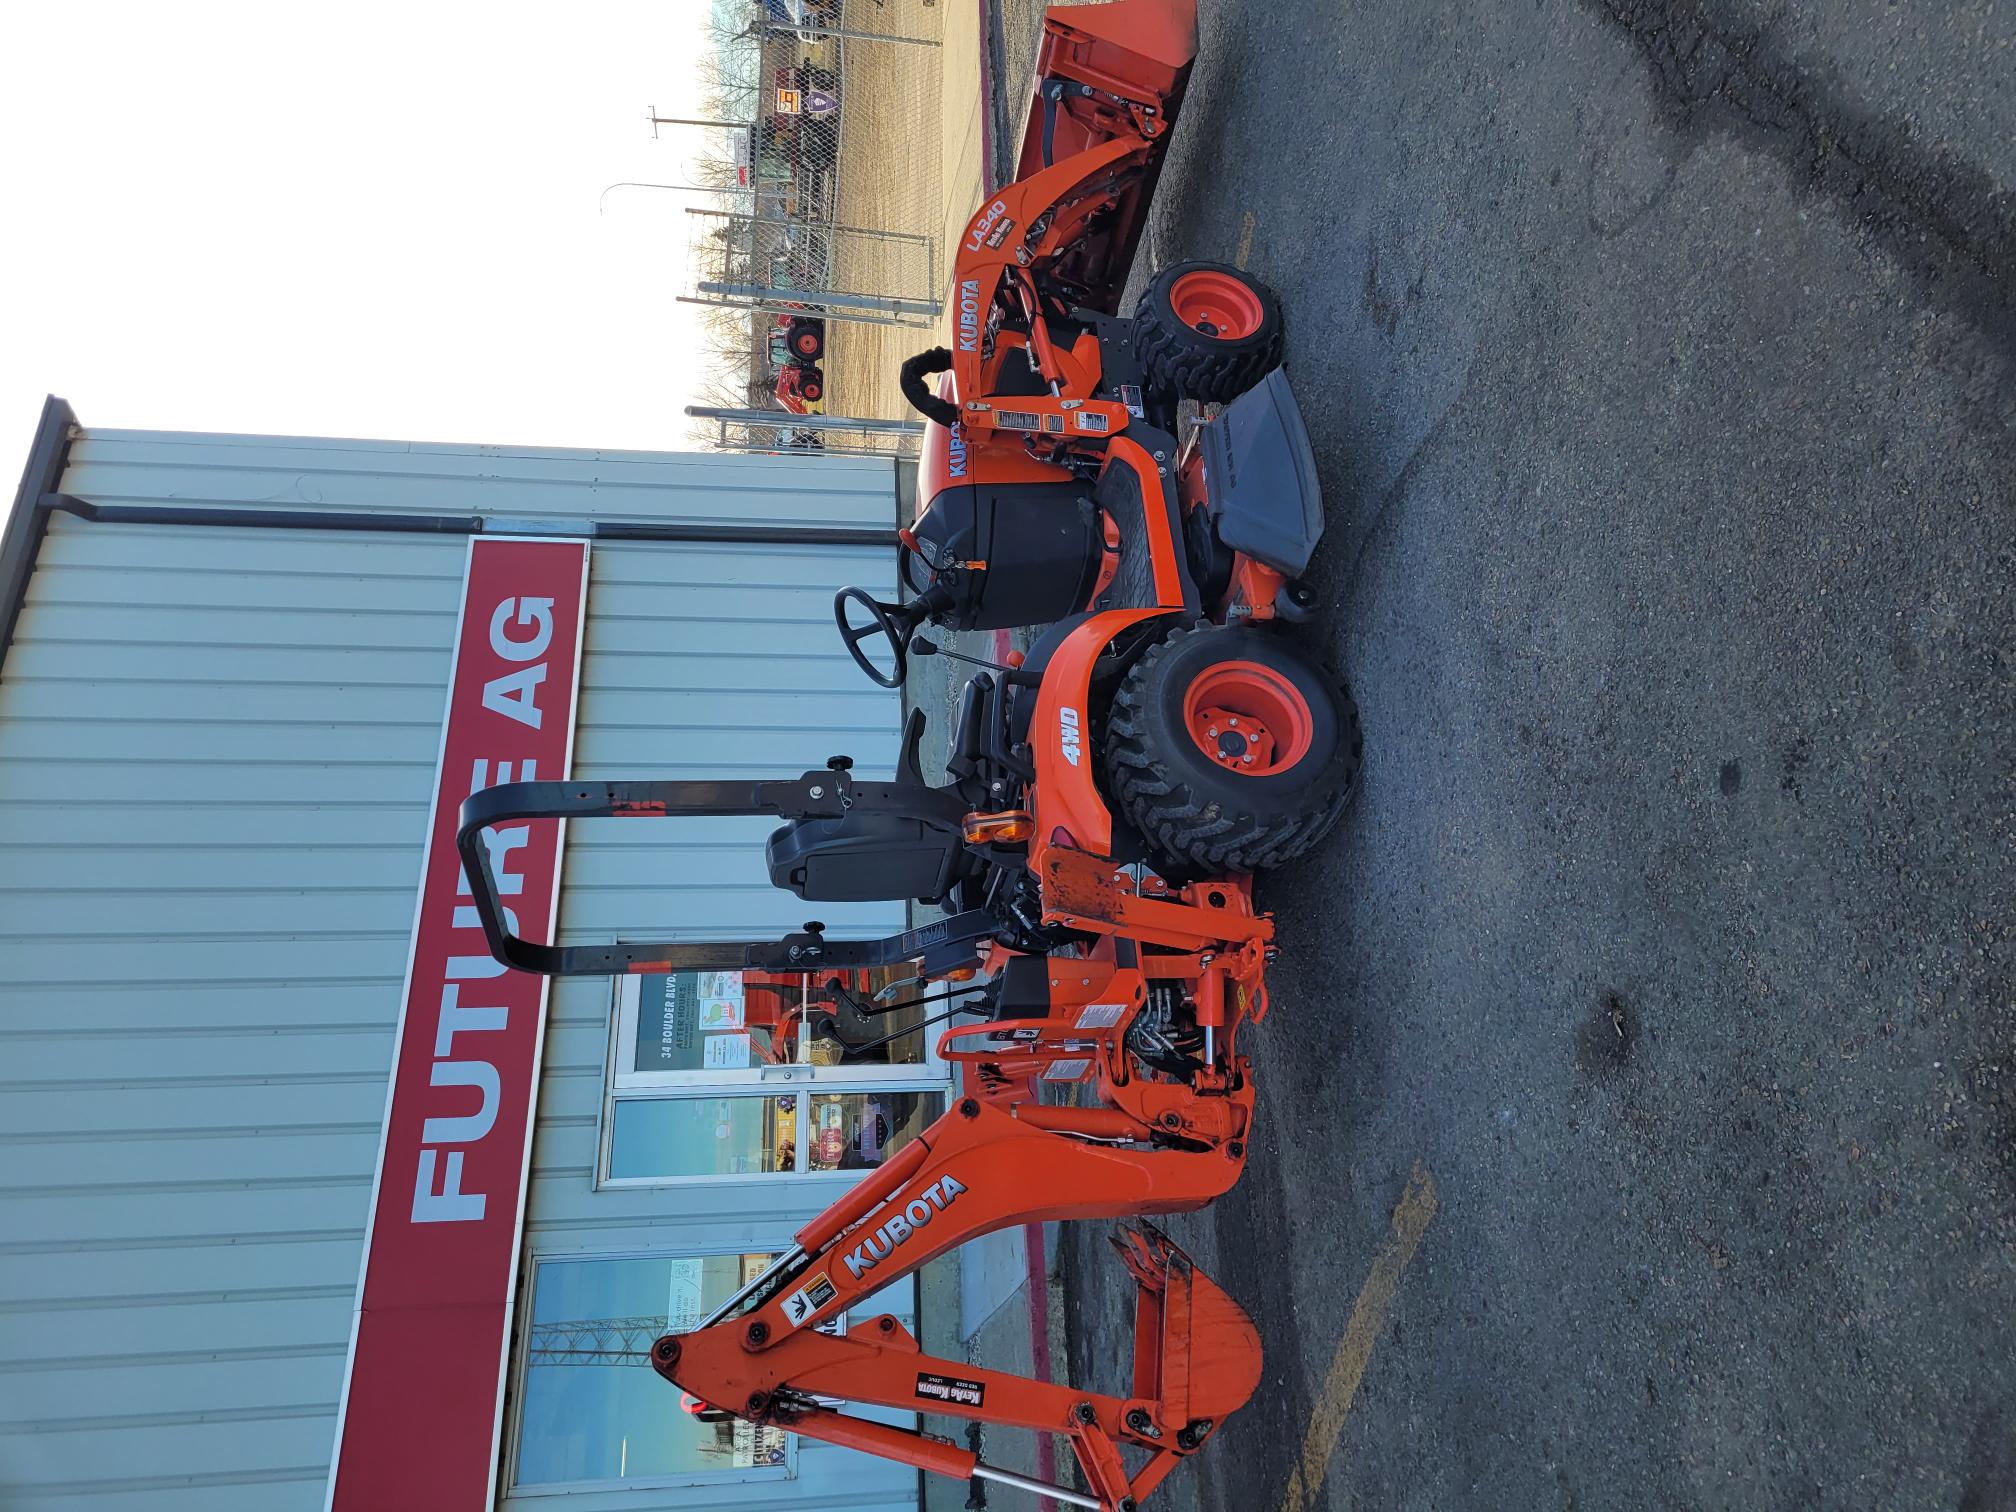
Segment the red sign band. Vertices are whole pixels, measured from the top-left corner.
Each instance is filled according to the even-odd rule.
[[[585,540],[471,539],[421,883],[328,1498],[332,1512],[482,1512],[493,1504],[505,1365],[549,980],[508,970],[488,954],[453,842],[461,803],[474,790],[506,782],[568,778],[576,709],[589,550]],[[538,821],[492,831],[489,848],[514,929],[530,941],[551,942],[557,925],[561,822]]]

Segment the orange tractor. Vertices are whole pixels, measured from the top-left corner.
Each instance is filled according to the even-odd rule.
[[[1019,178],[972,218],[954,265],[954,343],[905,364],[903,390],[928,418],[918,519],[902,534],[900,603],[844,589],[834,609],[848,651],[877,682],[900,684],[913,656],[938,652],[920,628],[1045,627],[1028,653],[970,678],[956,712],[944,783],[927,782],[918,755],[925,716],[911,712],[892,781],[858,778],[847,756],[785,781],[541,781],[488,788],[464,804],[458,845],[492,952],[511,967],[560,975],[743,969],[757,983],[808,974],[838,1004],[866,969],[900,967],[968,1023],[939,1042],[959,1078],[950,1109],[796,1234],[794,1244],[693,1330],[658,1339],[650,1362],[702,1415],[739,1416],[962,1479],[987,1479],[1104,1512],[1128,1512],[1246,1402],[1262,1370],[1257,1333],[1238,1306],[1143,1217],[1202,1208],[1237,1181],[1249,1150],[1256,1086],[1239,1036],[1266,1016],[1275,925],[1252,901],[1252,873],[1305,855],[1333,829],[1357,782],[1363,744],[1349,692],[1284,633],[1314,602],[1300,581],[1323,526],[1314,461],[1280,362],[1281,322],[1273,295],[1229,266],[1182,264],[1156,275],[1131,318],[1116,311],[1196,45],[1193,0],[1121,0],[1048,13]],[[515,936],[492,877],[486,829],[530,820],[743,814],[781,819],[766,848],[770,880],[808,902],[916,899],[943,915],[885,939],[832,939],[816,921],[776,942],[543,943]],[[1088,1392],[927,1355],[893,1315],[856,1312],[872,1294],[975,1235],[1030,1221],[1129,1218],[1115,1245],[1137,1283],[1134,1367],[1123,1394]],[[986,1463],[972,1449],[845,1411],[846,1403],[938,1413],[1069,1436],[1086,1489],[1046,1485]],[[1186,399],[1225,406],[1177,444],[1177,406]]]

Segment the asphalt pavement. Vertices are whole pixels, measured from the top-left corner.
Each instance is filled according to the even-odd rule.
[[[1254,1035],[1262,1124],[1241,1186],[1171,1230],[1256,1318],[1269,1355],[1261,1393],[1157,1499],[1170,1508],[2016,1507],[2016,990],[2011,973],[2016,791],[2016,5],[1974,3],[1369,3],[1203,0],[1203,45],[1143,260],[1244,257],[1283,296],[1290,372],[1316,440],[1329,514],[1315,633],[1357,692],[1368,736],[1365,788],[1325,853],[1262,884],[1283,944],[1270,1018]],[[1077,1379],[1118,1387],[1132,1318],[1096,1225],[1072,1225],[1064,1247]],[[1363,1308],[1416,1168],[1436,1203],[1384,1306]]]

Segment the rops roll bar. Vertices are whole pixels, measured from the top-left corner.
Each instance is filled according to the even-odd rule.
[[[927,974],[962,965],[976,958],[975,943],[991,936],[998,923],[984,910],[972,910],[876,940],[829,941],[816,921],[778,941],[650,941],[564,947],[528,941],[510,929],[482,832],[497,824],[534,819],[745,816],[839,819],[853,812],[905,814],[958,828],[966,807],[956,795],[932,789],[917,780],[879,783],[853,780],[848,757],[835,757],[826,768],[794,779],[762,782],[686,780],[579,782],[533,781],[498,785],[473,793],[461,806],[456,844],[491,954],[511,968],[549,976],[590,976],[752,968],[773,971],[885,966],[923,958]]]

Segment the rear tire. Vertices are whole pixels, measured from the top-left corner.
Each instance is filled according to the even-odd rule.
[[[1285,336],[1278,300],[1270,290],[1233,266],[1206,262],[1182,262],[1162,271],[1144,290],[1135,315],[1136,353],[1149,389],[1181,399],[1224,403],[1253,387],[1281,362]]]
[[[1303,857],[1333,829],[1356,788],[1364,750],[1357,710],[1347,688],[1276,634],[1259,628],[1201,626],[1176,631],[1147,650],[1127,672],[1111,706],[1104,747],[1104,767],[1112,799],[1149,845],[1154,863],[1177,875],[1260,871]],[[1236,709],[1246,722],[1242,732],[1224,729],[1213,742],[1204,733],[1225,724],[1213,711]],[[1248,746],[1245,732],[1265,731]]]
[[[794,357],[803,362],[815,362],[824,355],[824,334],[813,322],[800,320],[792,323],[786,333],[787,346]]]
[[[801,381],[798,390],[800,397],[807,402],[815,402],[823,398],[823,379],[816,373],[808,373]]]

